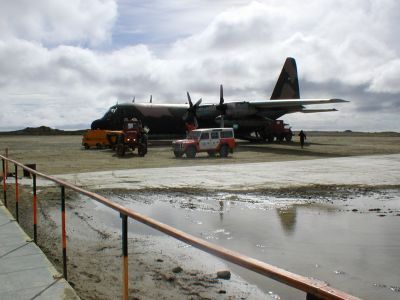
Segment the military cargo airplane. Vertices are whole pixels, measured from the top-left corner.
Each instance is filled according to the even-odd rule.
[[[223,95],[223,87],[220,85],[220,104],[201,104],[201,98],[194,105],[187,91],[189,108],[187,104],[165,104],[145,103],[123,103],[112,106],[101,119],[93,121],[91,125],[91,129],[98,129],[121,130],[125,118],[137,118],[141,120],[143,125],[149,128],[151,134],[184,134],[189,123],[202,128],[222,127],[226,126],[234,128],[236,137],[249,140],[255,137],[265,140],[266,127],[273,121],[286,114],[295,112],[310,113],[337,111],[333,108],[327,109],[306,109],[305,105],[339,103],[348,101],[340,99],[300,99],[300,94],[296,63],[295,59],[288,57],[285,62],[270,99],[265,101],[237,101],[225,103]]]

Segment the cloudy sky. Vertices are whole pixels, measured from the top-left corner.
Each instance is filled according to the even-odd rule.
[[[218,102],[219,84],[224,84],[225,100],[258,100],[269,99],[285,58],[289,56],[296,58],[300,80],[301,97],[306,98],[344,98],[352,102],[335,105],[339,112],[312,114],[293,114],[282,117],[296,129],[383,131],[400,131],[400,1],[394,0],[269,0],[263,1],[163,0],[35,0],[0,0],[0,131],[43,125],[65,129],[88,128],[92,120],[101,117],[111,104],[130,101],[135,96],[137,101],[148,101],[149,95],[153,94],[153,102],[172,103],[185,103],[187,89],[195,99],[202,97],[204,102]]]

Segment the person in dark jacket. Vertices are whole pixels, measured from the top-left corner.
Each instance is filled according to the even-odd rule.
[[[300,140],[301,148],[305,147],[304,146],[304,144],[306,139],[306,135],[303,131],[302,129],[298,135],[300,138]]]

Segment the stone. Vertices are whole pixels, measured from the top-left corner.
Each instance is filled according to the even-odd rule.
[[[217,278],[229,280],[231,276],[231,272],[228,270],[220,270],[222,271],[218,271],[217,274]]]
[[[178,266],[172,269],[173,274],[174,273],[180,273],[184,270],[179,266]]]

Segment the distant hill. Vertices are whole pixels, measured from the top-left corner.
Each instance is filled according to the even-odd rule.
[[[398,132],[385,131],[379,132],[362,132],[347,130],[343,131],[306,131],[305,130],[306,134],[317,136],[381,136],[388,137],[392,136],[395,137],[399,137],[400,133]],[[295,134],[299,132],[295,131]]]
[[[55,129],[45,126],[38,127],[28,127],[24,129],[20,130],[5,132],[0,132],[0,135],[82,135],[89,129],[75,130],[70,131],[66,130]],[[400,136],[400,132],[354,132],[350,130],[343,131],[306,131],[306,134],[310,135],[319,136],[367,136],[371,135],[378,136]],[[152,135],[150,131],[149,138],[154,140],[161,139],[165,139],[180,138],[180,135],[169,135],[165,134],[161,135]],[[294,130],[294,134],[297,135],[298,134],[298,130]]]
[[[0,135],[81,135],[87,130],[78,130],[70,131],[55,129],[45,126],[41,126],[39,127],[28,127],[24,129],[20,130],[5,132],[0,132]]]

